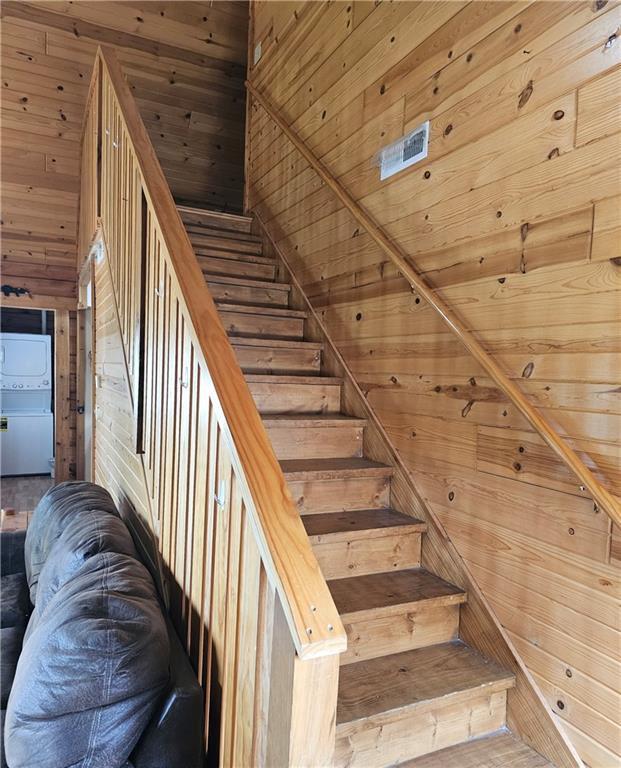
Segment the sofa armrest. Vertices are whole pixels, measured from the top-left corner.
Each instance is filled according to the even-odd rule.
[[[0,576],[19,573],[25,573],[25,567],[24,552],[26,532],[24,529],[20,531],[0,531]]]

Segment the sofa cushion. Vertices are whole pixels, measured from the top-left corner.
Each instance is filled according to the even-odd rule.
[[[31,610],[31,606],[29,598],[28,584],[24,573],[15,573],[0,576],[0,627],[14,627],[18,625],[25,626]]]
[[[143,565],[127,555],[103,552],[87,559],[71,580],[64,584],[49,601],[23,647],[7,708],[5,730],[5,751],[10,768],[56,768],[63,766],[98,768],[117,768],[124,764],[149,720],[168,681],[169,646],[164,619],[151,577]]]
[[[37,599],[32,618],[26,632],[26,639],[31,634],[45,608],[54,595],[81,570],[88,559],[102,552],[114,552],[138,559],[131,535],[121,519],[97,510],[84,510],[67,519],[65,528],[50,550],[38,578]]]
[[[5,709],[0,709],[0,768],[7,768],[7,767],[4,749],[4,728],[5,716],[6,712]]]
[[[14,679],[16,673],[16,669],[22,648],[22,643],[24,634],[25,624],[12,627],[1,627],[0,632],[0,707],[4,709],[7,703]]]
[[[52,546],[64,529],[68,520],[75,515],[91,509],[97,509],[118,517],[118,513],[111,497],[105,489],[92,483],[81,481],[70,481],[53,486],[42,498],[34,512],[27,531],[25,543],[25,568],[30,591],[31,602],[36,605],[36,594],[39,574]]]

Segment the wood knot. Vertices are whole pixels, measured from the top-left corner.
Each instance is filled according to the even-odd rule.
[[[560,151],[558,147],[554,147],[548,154],[548,160],[551,160],[557,157],[559,157],[560,153]]]
[[[563,119],[563,118],[565,114],[563,110],[556,110],[553,115],[553,119],[558,121],[559,120]]]
[[[533,82],[534,81],[530,80],[520,94],[518,101],[518,110],[524,107],[530,98],[533,92]]]
[[[446,127],[444,131],[444,135],[445,137],[449,135],[452,131],[453,129],[453,125],[449,123]]]
[[[529,362],[524,368],[522,372],[522,377],[524,378],[528,378],[532,375],[534,368],[534,364],[533,362]]]

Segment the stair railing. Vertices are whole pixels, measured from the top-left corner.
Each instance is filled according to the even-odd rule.
[[[339,655],[346,647],[346,635],[267,434],[221,322],[134,99],[112,49],[98,49],[85,118],[81,164],[80,244],[90,241],[97,226],[102,233],[111,279],[129,378],[134,421],[132,436],[123,422],[115,427],[141,456],[154,529],[169,582],[171,612],[205,692],[205,740],[222,765],[331,765],[334,747]]]
[[[539,410],[532,405],[521,390],[507,375],[455,312],[412,266],[406,253],[398,243],[394,242],[340,182],[316,156],[283,117],[276,106],[250,82],[246,80],[246,87],[251,95],[336,196],[353,217],[368,233],[373,240],[388,257],[417,293],[432,306],[485,371],[548,445],[576,476],[579,490],[590,495],[598,509],[603,509],[614,523],[621,527],[621,502],[603,486],[574,450],[570,448]]]

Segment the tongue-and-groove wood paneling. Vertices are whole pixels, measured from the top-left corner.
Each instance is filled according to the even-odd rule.
[[[29,288],[34,295],[52,297],[76,297],[76,231],[79,177],[79,146],[83,114],[97,44],[114,45],[126,70],[175,197],[209,207],[240,210],[243,178],[244,77],[247,41],[247,6],[245,2],[146,2],[72,2],[6,2],[2,4],[2,237],[3,283]]]
[[[413,262],[461,314],[481,340],[613,491],[621,494],[620,314],[621,310],[620,176],[621,14],[616,3],[596,2],[253,3],[253,50],[259,42],[261,57],[250,75],[314,151],[411,256]],[[436,514],[446,526],[583,757],[592,767],[610,768],[620,760],[619,571],[621,549],[607,519],[578,488],[577,483],[477,366],[432,310],[420,300],[257,106],[250,111],[249,197],[294,266],[296,273]],[[428,160],[380,183],[376,152],[428,118],[432,126]]]

